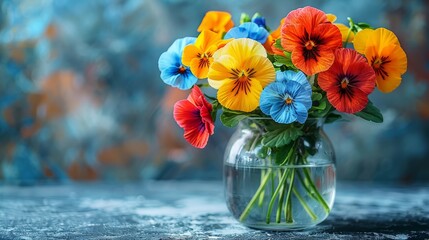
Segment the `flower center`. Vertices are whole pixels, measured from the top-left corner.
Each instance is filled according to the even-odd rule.
[[[178,73],[182,73],[186,72],[186,68],[182,65],[181,65],[178,71],[180,72]]]
[[[343,89],[347,88],[348,84],[349,84],[349,80],[347,78],[343,78],[341,82],[341,88]]]
[[[198,56],[200,59],[199,64],[199,68],[202,68],[207,67],[207,69],[210,65],[210,57],[212,57],[212,55],[209,51],[209,53],[198,54]]]
[[[379,58],[375,60],[372,65],[373,65],[374,68],[379,69],[381,66],[383,62],[380,58]]]
[[[246,95],[251,92],[252,81],[251,77],[252,78],[256,71],[252,68],[249,68],[245,70],[241,69],[231,69],[232,79],[235,79],[234,86],[231,91],[232,93],[233,91],[235,96],[242,92]]]
[[[293,100],[290,95],[287,95],[285,101],[287,105],[289,105],[293,103]]]
[[[386,64],[388,64],[392,61],[388,58],[389,57],[383,56],[379,57],[373,57],[371,60],[371,65],[373,68],[376,74],[382,77],[383,80],[389,76],[389,75],[385,68]]]
[[[304,44],[306,45],[304,45],[307,50],[312,50],[315,46],[316,48],[316,44],[311,40],[308,41]]]
[[[242,71],[239,76],[237,80],[237,81],[242,82],[249,81],[249,79],[246,75],[245,72]]]

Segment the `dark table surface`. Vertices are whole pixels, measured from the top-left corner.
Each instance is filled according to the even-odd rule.
[[[167,181],[126,184],[109,184],[101,183],[31,186],[24,187],[0,185],[0,239],[429,239],[429,186],[418,185],[410,186],[373,185],[362,183],[339,183],[334,208],[327,220],[318,226],[307,231],[287,232],[267,232],[250,229],[239,224],[229,213],[223,200],[223,188],[221,182],[211,182]]]

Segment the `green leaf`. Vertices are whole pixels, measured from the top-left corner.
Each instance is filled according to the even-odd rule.
[[[290,143],[295,140],[299,137],[303,135],[303,133],[300,129],[292,127],[288,127],[290,128],[284,128],[276,129],[265,134],[262,139],[262,143],[264,146],[273,147],[280,147]]]
[[[284,66],[284,64],[280,62],[273,62],[273,64],[275,67],[279,67]]]
[[[281,44],[281,39],[280,38],[276,40],[274,44],[274,47],[280,50],[284,51],[284,49]]]
[[[361,23],[354,24],[356,25],[363,30],[364,29],[372,29],[371,25],[367,24],[369,23],[359,22]]]
[[[269,152],[271,152],[271,148],[270,147],[262,146],[258,152],[256,153],[258,157],[259,158],[263,159],[267,157]]]
[[[241,121],[246,118],[251,117],[259,117],[257,110],[249,113],[248,112],[236,111],[225,108],[223,108],[223,111],[221,115],[220,114],[220,119],[223,124],[224,125],[228,127],[234,127]]]
[[[322,111],[326,108],[327,104],[326,101],[325,101],[321,99],[318,103],[319,103],[316,107],[316,105],[313,106],[313,110],[314,109]]]
[[[213,122],[215,122],[217,118],[217,113],[220,107],[220,105],[218,101],[216,100],[215,99],[212,103],[212,110],[211,115]]]
[[[339,114],[333,113],[329,113],[331,114],[328,114],[325,120],[326,125],[327,124],[332,123],[336,121],[341,119],[343,117]]]
[[[275,151],[275,157],[274,159],[276,164],[279,165],[283,165],[289,160],[293,153],[293,148],[294,144],[292,143],[288,144],[287,144],[280,148],[276,148]]]
[[[275,60],[275,64],[276,63],[288,66],[293,66],[293,64],[290,58],[288,58],[284,56],[278,55],[274,55]]]
[[[275,62],[275,60],[274,55],[268,54],[267,53],[267,57],[271,62]]]
[[[321,93],[313,92],[312,95],[312,101],[320,101],[322,98],[323,97]]]
[[[369,101],[366,107],[360,112],[353,114],[364,119],[370,121],[377,123],[382,123],[383,121],[383,117],[380,111],[377,107],[375,107],[371,101]]]

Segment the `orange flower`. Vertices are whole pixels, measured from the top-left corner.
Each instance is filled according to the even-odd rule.
[[[217,11],[210,11],[208,12],[207,12],[198,28],[198,32],[201,32],[205,30],[209,30],[214,32],[217,33],[222,34],[230,30],[234,25],[231,15],[227,12]]]
[[[221,36],[212,31],[204,30],[200,34],[196,40],[195,44],[187,45],[184,49],[182,57],[182,62],[185,66],[189,66],[192,72],[196,77],[200,79],[207,78],[208,70],[210,66],[213,61],[213,54],[219,47],[223,45],[221,41]]]
[[[328,21],[332,23],[339,28],[340,31],[342,36],[342,42],[349,42],[347,43],[353,42],[354,36],[355,36],[354,32],[350,30],[350,28],[343,24],[339,23],[335,23],[335,22],[337,19],[337,17],[333,14],[326,14]]]
[[[273,46],[277,39],[279,39],[281,36],[281,27],[283,24],[285,19],[284,17],[281,21],[279,26],[278,27],[278,28],[271,32],[267,39],[267,40],[263,45],[267,52],[268,53],[274,55],[272,54],[284,55],[283,52],[277,49]]]
[[[342,46],[341,34],[338,28],[328,21],[325,13],[313,7],[305,7],[289,12],[282,27],[281,43],[284,49],[292,53],[292,63],[307,75],[311,75],[328,70],[334,61],[334,50]]]
[[[400,84],[402,79],[402,75],[407,71],[407,59],[406,55],[394,33],[384,28],[379,28],[375,30],[369,29],[365,29],[357,33],[354,40],[354,47],[357,52],[364,54],[370,64],[376,73],[376,82],[379,90],[384,93],[388,93],[397,88]]]

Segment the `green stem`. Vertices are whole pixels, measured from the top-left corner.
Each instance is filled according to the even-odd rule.
[[[290,169],[286,169],[283,174],[283,175],[280,180],[276,189],[272,196],[269,204],[267,213],[266,218],[266,223],[269,224],[270,222],[271,214],[274,203],[282,185],[285,183],[288,174],[288,170]]]
[[[250,201],[241,215],[239,219],[240,221],[244,221],[247,217],[249,215],[250,211],[257,200],[259,196],[263,191],[263,190],[271,175],[272,175],[271,170],[270,168],[267,172],[265,177],[261,183],[255,194]]]
[[[285,212],[286,222],[288,223],[292,223],[293,221],[292,212],[292,208],[291,195],[294,181],[295,169],[292,169],[292,172],[290,178],[289,186],[286,198],[286,203]]]
[[[274,187],[275,185],[275,178],[274,174],[272,174],[271,179],[271,193],[270,191],[271,194],[274,193],[275,189]]]
[[[346,48],[348,43],[349,38],[352,31],[352,30],[353,29],[349,28],[347,36],[345,42],[343,44],[343,48]]]
[[[282,184],[281,186],[279,199],[278,201],[278,205],[276,215],[276,222],[279,223],[281,222],[281,215],[282,211],[283,203],[285,192],[286,189],[285,184]],[[281,174],[281,169],[280,172]],[[283,170],[286,171],[288,170]]]
[[[312,193],[314,193],[318,201],[322,206],[324,209],[326,213],[328,213],[330,212],[330,208],[324,199],[320,194],[318,190],[314,184],[309,172],[307,168],[303,168],[305,176],[310,187],[312,191]]]
[[[297,172],[298,178],[302,185],[309,194],[310,192],[310,196],[316,201],[318,201],[318,199],[315,194],[308,186],[308,185],[304,179],[302,175],[298,170]]]
[[[263,203],[265,192],[265,187],[264,189],[259,196],[259,200],[258,205],[260,208],[263,204]],[[264,179],[266,174],[264,169],[262,169],[261,174],[261,180],[259,181],[263,182],[263,178]]]
[[[310,208],[306,202],[301,196],[295,188],[292,189],[294,190],[292,190],[294,194],[305,210],[314,221],[315,219],[316,221],[317,217],[314,213]]]

